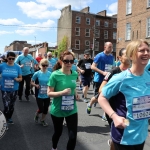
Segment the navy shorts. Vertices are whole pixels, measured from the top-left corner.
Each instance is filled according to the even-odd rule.
[[[90,75],[90,77],[82,76],[81,74],[80,78],[81,76],[81,81],[83,85],[83,86],[87,86],[90,87],[91,77]]]

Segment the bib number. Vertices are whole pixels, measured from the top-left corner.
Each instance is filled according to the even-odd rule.
[[[133,118],[136,120],[150,118],[150,95],[147,96],[137,97],[133,99],[133,104],[132,108]]]
[[[4,88],[14,88],[14,80],[5,80],[4,83]]]
[[[87,69],[91,69],[91,64],[89,63],[85,63],[85,68]]]
[[[47,86],[45,86],[41,85],[40,88],[40,94],[47,94]]]
[[[112,65],[109,64],[105,64],[105,71],[107,72],[111,70],[112,69]]]
[[[70,95],[64,95],[66,96],[62,96],[61,110],[65,111],[69,111],[74,109],[74,96]]]

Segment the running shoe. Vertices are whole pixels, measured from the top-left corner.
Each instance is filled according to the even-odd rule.
[[[107,118],[104,116],[102,116],[102,121],[106,121],[107,123]]]
[[[13,120],[11,118],[7,120],[7,123],[10,124],[14,124]]]
[[[107,142],[107,143],[110,148],[112,140],[110,138]]]
[[[52,148],[51,150],[57,150],[57,147],[56,149]]]
[[[87,98],[83,98],[83,100],[85,103],[89,103],[88,102]]]
[[[90,114],[91,112],[91,108],[90,103],[87,104],[87,108],[86,111],[87,109],[87,114]]]
[[[48,126],[48,122],[47,124],[44,120],[40,122],[42,123],[41,124],[44,126]]]
[[[37,113],[35,113],[35,115],[34,119],[35,123],[38,123],[39,116],[38,118]]]
[[[27,101],[30,101],[29,98],[30,97],[26,95],[25,97]]]

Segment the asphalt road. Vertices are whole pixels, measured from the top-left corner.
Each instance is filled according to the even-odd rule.
[[[9,129],[6,133],[4,137],[0,140],[0,150],[51,150],[52,144],[51,139],[53,132],[53,127],[51,118],[49,114],[47,115],[47,119],[46,119],[49,125],[48,127],[44,127],[40,124],[35,124],[33,119],[34,117],[35,112],[37,108],[36,102],[34,96],[30,95],[30,102],[27,102],[24,97],[24,99],[22,102],[16,101],[15,110],[12,118],[14,122],[14,125],[9,125]],[[98,104],[95,108],[93,107],[90,115],[86,115],[86,108],[87,104],[82,101],[78,101],[77,103],[78,107],[78,113],[79,117],[78,122],[78,135],[77,139],[76,150],[109,150],[109,148],[107,144],[107,140],[110,138],[109,133],[109,127],[107,123],[101,120],[101,117],[103,113],[102,109],[100,108]],[[58,150],[65,150],[68,138],[67,131],[67,127],[65,126],[64,125],[63,132],[58,145]],[[148,137],[146,142],[145,145],[144,150],[150,150],[150,137]],[[93,93],[92,84],[90,90],[88,94],[88,98],[92,97]],[[0,109],[4,108],[3,107],[2,100],[0,100]],[[81,91],[77,91],[80,95],[81,98]]]

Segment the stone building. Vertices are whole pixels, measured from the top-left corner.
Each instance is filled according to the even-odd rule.
[[[106,10],[99,12],[96,14],[90,13],[90,8],[88,7],[85,8],[80,11],[71,10],[71,6],[69,5],[61,10],[61,15],[58,21],[57,43],[58,46],[64,36],[68,36],[68,49],[70,49],[75,53],[78,58],[83,57],[83,53],[85,49],[90,49],[91,51],[92,56],[93,56],[100,52],[104,50],[104,43],[108,41],[112,42],[114,47],[113,50],[114,55],[115,55],[116,45],[116,37],[117,15],[111,16],[107,16],[106,14]]]
[[[118,52],[121,48],[126,47],[126,46],[130,41],[134,40],[143,39],[150,43],[150,0],[118,0],[118,5],[117,24],[117,54],[118,56]]]

